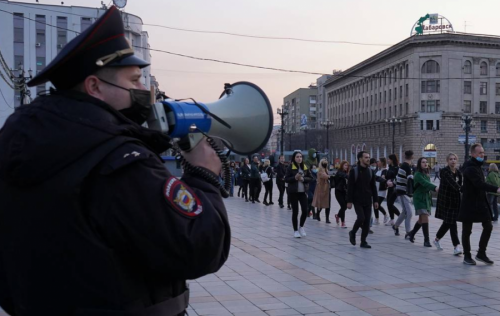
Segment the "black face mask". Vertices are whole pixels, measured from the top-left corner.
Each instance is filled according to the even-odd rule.
[[[99,78],[102,81],[110,85],[124,90],[129,91],[131,98],[132,103],[131,107],[118,111],[129,119],[138,124],[141,125],[146,121],[150,114],[152,109],[150,92],[146,90],[136,89],[127,89]]]

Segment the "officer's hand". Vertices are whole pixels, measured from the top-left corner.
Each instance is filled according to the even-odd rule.
[[[211,171],[216,174],[219,174],[221,171],[221,162],[215,151],[211,147],[206,140],[206,137],[203,138],[191,151],[187,152],[182,151],[182,154],[187,161],[194,166],[203,167]]]
[[[352,208],[352,203],[347,203],[347,208],[350,209]]]

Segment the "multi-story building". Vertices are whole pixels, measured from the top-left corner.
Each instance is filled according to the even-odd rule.
[[[317,79],[316,84],[317,89],[316,112],[317,123],[318,125],[325,121],[326,121],[326,96],[324,84],[328,81],[327,80],[331,78],[331,75],[323,75]]]
[[[20,69],[20,64],[25,71],[32,70],[33,76],[44,68],[61,50],[71,40],[87,28],[106,11],[105,7],[97,8],[57,5],[31,4],[0,0],[0,9],[13,13],[12,15],[4,12],[0,12],[1,16],[0,23],[0,52],[10,69]],[[143,23],[140,17],[128,13],[122,12],[125,29],[125,35],[131,44],[139,58],[150,61],[150,55],[147,32],[142,30]],[[2,80],[0,80],[0,88],[5,99],[1,99],[0,104],[7,101],[7,105],[1,107],[0,126],[2,126],[7,116],[12,112],[14,108],[20,105],[20,93],[13,90]],[[32,97],[49,89],[50,83],[30,88]],[[143,68],[143,82],[146,87],[150,87],[150,67]],[[12,72],[17,76],[21,71]]]
[[[465,147],[458,141],[464,133],[461,126],[462,114],[472,115],[476,124],[471,133],[472,137],[484,143],[498,143],[500,149],[500,37],[457,33],[445,33],[429,35],[413,36],[352,67],[329,79],[324,85],[327,96],[327,118],[335,124],[330,130],[333,137],[334,156],[354,163],[356,153],[363,149],[376,157],[387,157],[392,151],[394,136],[394,151],[400,158],[407,149],[413,150],[416,157],[427,156],[433,165],[437,161],[444,164],[448,152],[455,152],[463,160]],[[488,159],[500,159],[492,148],[486,148]]]
[[[317,87],[312,85],[307,88],[300,88],[290,94],[284,98],[284,111],[288,113],[284,118],[284,127],[286,132],[298,132],[303,128],[313,129],[317,128],[317,109],[316,105],[317,101]]]

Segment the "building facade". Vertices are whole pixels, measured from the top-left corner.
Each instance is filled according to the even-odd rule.
[[[313,129],[317,128],[317,87],[312,85],[307,88],[300,88],[290,94],[284,98],[283,110],[288,113],[284,118],[284,124],[285,132],[293,132],[298,133],[300,130],[305,128],[309,129]]]
[[[0,52],[8,67],[13,70],[15,76],[21,75],[20,64],[25,71],[32,70],[34,76],[51,62],[66,44],[87,28],[106,11],[106,7],[98,8],[57,5],[31,4],[0,0],[0,9],[13,13],[0,12]],[[147,32],[142,30],[143,23],[140,17],[128,13],[122,12],[125,29],[125,36],[130,42],[137,56],[149,62],[151,58],[149,48]],[[21,100],[19,91],[16,92],[8,86],[4,80],[0,80],[0,88],[4,98],[0,98],[0,103],[7,102],[1,107],[0,126],[2,126],[7,116],[13,112],[14,108],[20,105]],[[29,89],[33,99],[37,94],[46,92],[51,85],[48,83]],[[143,82],[146,87],[150,87],[150,66],[143,69]]]
[[[486,151],[489,160],[500,160],[500,154],[495,152],[496,143],[500,146],[500,37],[453,33],[444,33],[411,37],[354,66],[331,78],[324,84],[327,102],[326,116],[335,124],[330,129],[330,144],[336,158],[354,163],[357,152],[365,150],[375,157],[386,157],[394,151],[400,159],[405,150],[414,150],[415,157],[426,156],[432,165],[437,162],[444,165],[448,152],[455,152],[459,157],[459,162],[463,162],[465,151],[459,140],[466,133],[462,130],[461,119],[463,114],[473,115],[475,124],[470,134],[479,142],[488,143]]]

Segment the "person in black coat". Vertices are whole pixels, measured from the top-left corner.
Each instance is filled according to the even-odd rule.
[[[240,174],[240,177],[243,189],[242,198],[244,197],[245,198],[245,202],[249,202],[249,195],[248,197],[249,192],[248,192],[250,180],[251,171],[251,167],[249,163],[249,159],[245,158],[242,165],[239,170]],[[252,198],[250,195],[250,199]]]
[[[457,219],[460,207],[462,183],[463,183],[462,173],[456,168],[458,160],[457,154],[449,153],[446,160],[448,165],[440,170],[440,184],[437,199],[437,204],[435,217],[443,220],[442,224],[438,231],[437,231],[434,243],[437,249],[443,250],[439,242],[449,229],[450,235],[454,249],[454,255],[459,255],[463,252],[460,246],[460,242],[457,229]]]
[[[264,198],[263,200],[263,204],[267,206],[270,205],[275,205],[272,201],[272,193],[273,181],[272,181],[274,173],[272,166],[270,165],[270,161],[269,159],[265,159],[263,165],[259,167],[259,168],[260,173],[266,173],[268,177],[268,181],[264,182],[263,183],[265,190]],[[269,202],[266,201],[269,196]]]
[[[347,209],[347,182],[350,169],[349,163],[346,161],[341,161],[339,168],[334,177],[335,189],[335,195],[336,199],[340,206],[339,212],[335,216],[336,222],[338,226],[339,220],[340,218],[342,228],[347,228],[345,221],[345,212]]]
[[[479,250],[476,256],[476,260],[489,264],[495,263],[489,259],[486,254],[487,247],[492,231],[492,216],[490,206],[486,194],[487,192],[500,193],[500,188],[487,184],[481,167],[484,161],[484,150],[481,144],[475,144],[471,146],[471,159],[465,163],[463,167],[463,175],[464,179],[463,192],[458,219],[462,224],[462,240],[464,251],[464,264],[475,265],[476,263],[471,256],[470,233],[471,235],[473,223],[482,223],[483,229],[480,239],[479,246]]]
[[[276,168],[276,182],[279,192],[279,197],[278,201],[280,208],[284,208],[284,201],[283,201],[285,190],[286,190],[285,185],[285,181],[286,167],[284,163],[285,160],[283,155],[279,155],[279,162]]]
[[[262,183],[260,175],[260,171],[259,171],[261,163],[258,156],[257,155],[253,157],[253,160],[250,166],[250,179],[249,177],[250,183],[250,199],[252,203],[256,202],[260,203],[259,197],[261,191]]]
[[[307,196],[309,185],[308,185],[312,178],[310,171],[304,163],[302,153],[298,151],[292,155],[292,162],[288,168],[286,173],[285,180],[288,184],[288,194],[290,197],[292,208],[292,221],[294,232],[294,238],[306,237],[306,233],[303,227],[308,215],[308,209]],[[301,208],[300,227],[299,229],[297,218],[298,215],[299,203]]]

